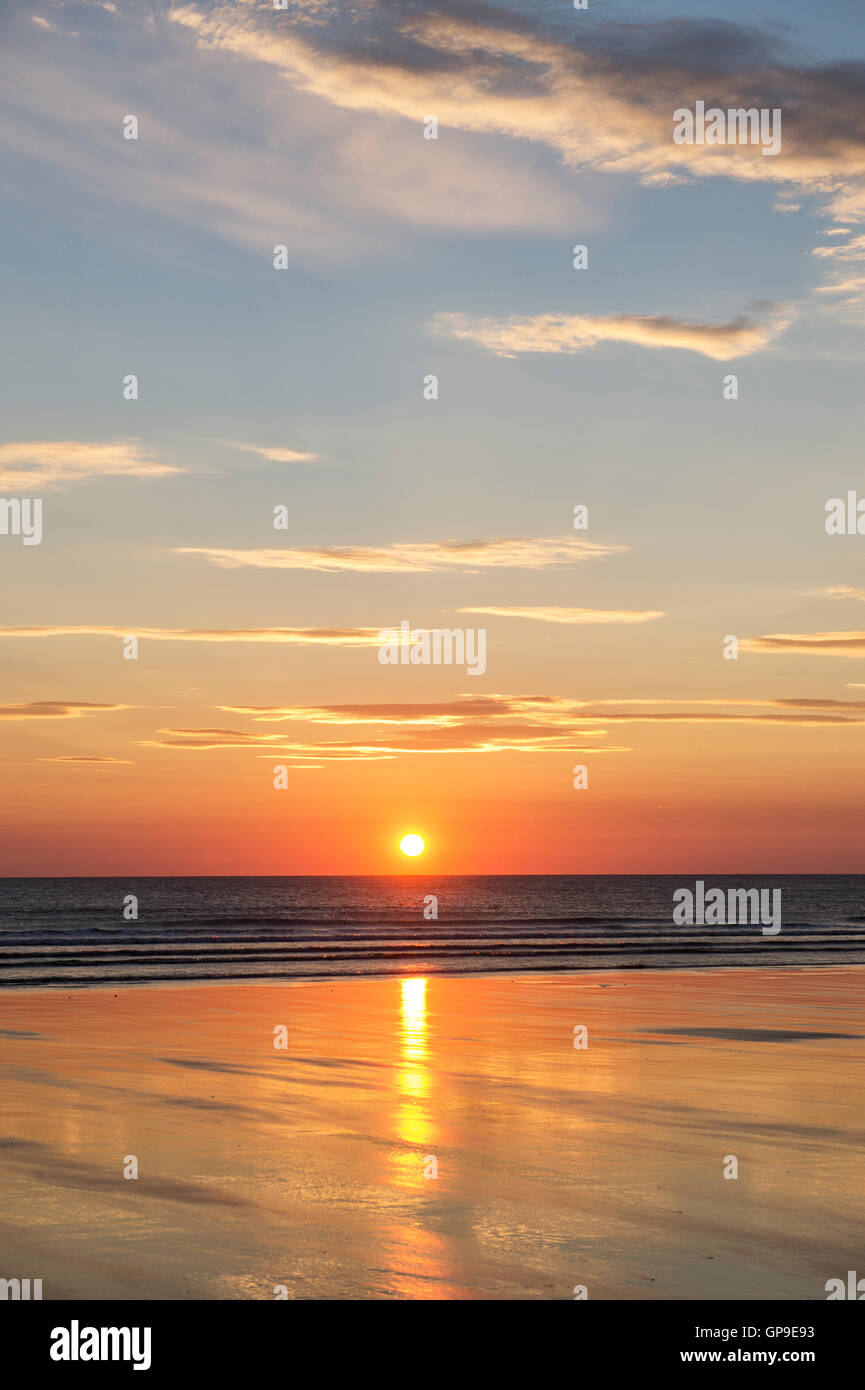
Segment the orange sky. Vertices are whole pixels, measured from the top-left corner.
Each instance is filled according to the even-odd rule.
[[[861,865],[862,821],[860,780],[849,746],[859,735],[845,726],[760,723],[584,723],[598,751],[516,751],[402,752],[388,756],[287,754],[244,747],[195,749],[169,746],[178,735],[156,735],[157,728],[277,730],[289,741],[413,739],[417,728],[300,723],[256,725],[255,719],[234,717],[147,704],[78,718],[40,717],[1,721],[15,794],[5,800],[1,866],[6,874],[385,873],[776,871],[857,871]],[[399,838],[410,830],[423,834],[428,847],[421,859],[407,860],[398,851]],[[549,725],[517,732],[508,718],[505,738],[550,736]],[[578,762],[589,768],[588,790],[574,790],[572,768]],[[288,787],[274,790],[273,768],[286,766]],[[502,720],[490,716],[484,724],[492,740]],[[779,710],[750,710],[772,720]],[[601,752],[613,739],[620,752]],[[254,682],[254,668],[237,679]],[[109,757],[117,762],[73,761]]]

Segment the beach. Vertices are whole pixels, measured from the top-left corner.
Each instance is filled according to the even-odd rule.
[[[5,1277],[42,1278],[44,1299],[572,1299],[578,1287],[591,1299],[825,1299],[825,1282],[861,1265],[860,1162],[865,1045],[861,1030],[863,967],[769,969],[625,970],[596,973],[143,986],[110,989],[6,991],[2,1007],[2,1246]],[[739,1177],[724,1178],[734,1157]]]

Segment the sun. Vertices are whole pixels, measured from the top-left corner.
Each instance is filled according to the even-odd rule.
[[[414,857],[420,855],[425,849],[425,842],[421,836],[412,833],[404,836],[400,842],[400,849],[405,856]]]

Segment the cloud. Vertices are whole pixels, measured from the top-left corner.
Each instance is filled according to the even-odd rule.
[[[106,704],[87,702],[65,701],[41,701],[24,703],[0,705],[0,720],[25,720],[39,718],[78,718],[91,714],[126,710],[132,707],[124,704]]]
[[[833,599],[850,599],[865,602],[865,589],[839,585],[805,592],[802,597],[821,597]]]
[[[268,3],[141,1],[119,26],[92,6],[81,12],[80,34],[58,60],[58,44],[28,22],[9,23],[16,61],[0,102],[0,138],[28,163],[48,162],[90,193],[170,217],[263,255],[284,241],[293,259],[322,262],[392,252],[409,228],[424,234],[445,228],[493,235],[528,229],[548,235],[590,221],[609,173],[658,189],[719,177],[768,186],[785,212],[810,195],[848,228],[865,219],[865,65],[858,61],[824,62],[759,28],[727,21],[681,18],[578,21],[556,6],[533,7],[526,13],[469,0],[456,7],[367,0],[349,7],[309,0],[278,12]],[[784,113],[782,150],[768,159],[759,145],[677,145],[672,141],[673,112],[698,100],[723,108],[779,108]],[[146,136],[131,149],[116,136],[132,90],[145,112]],[[540,170],[527,142],[554,151],[562,170]],[[421,123],[434,113],[442,138],[424,142]]]
[[[839,321],[853,324],[860,328],[865,315],[865,274],[857,276],[830,276],[825,284],[815,287],[815,293],[838,297],[820,302],[820,307],[825,314]]]
[[[865,277],[858,275],[851,276],[846,275],[833,279],[829,279],[825,284],[815,287],[815,294],[859,294],[865,281]]]
[[[742,723],[811,726],[862,725],[865,701],[815,697],[686,700],[651,698],[580,700],[548,695],[467,694],[448,701],[385,703],[363,702],[317,706],[219,705],[223,712],[250,717],[255,722],[388,727],[399,732],[368,739],[315,742],[289,740],[280,732],[252,732],[223,727],[159,729],[156,737],[142,741],[143,746],[188,751],[263,750],[287,759],[366,760],[415,752],[570,751],[629,751],[620,747],[587,745],[586,740],[604,739],[608,726],[624,723]],[[71,718],[131,708],[127,706],[63,701],[0,706],[0,719]],[[66,755],[39,760],[43,761],[127,764],[129,760],[82,755]],[[771,708],[772,713],[753,713],[750,707]]]
[[[856,658],[865,656],[865,632],[848,631],[800,634],[772,634],[750,639],[744,639],[739,642],[739,650],[759,654],[813,654]]]
[[[442,313],[435,316],[431,325],[434,330],[474,343],[499,356],[515,357],[522,353],[578,353],[603,342],[621,342],[652,348],[672,348],[692,351],[719,361],[750,355],[767,347],[792,321],[792,311],[781,306],[767,304],[764,309],[773,311],[761,322],[744,314],[727,323],[717,325],[688,322],[667,316],[620,315],[601,317],[548,313],[527,317],[475,318],[459,313]]]
[[[258,251],[284,239],[294,257],[323,259],[391,249],[394,228],[450,228],[497,233],[527,228],[547,233],[588,220],[574,181],[533,169],[524,142],[545,145],[568,171],[625,173],[653,187],[718,176],[771,185],[783,198],[811,194],[848,222],[865,215],[865,69],[859,61],[822,62],[759,29],[735,23],[684,18],[578,21],[550,5],[524,14],[471,0],[441,8],[371,0],[352,6],[296,4],[282,12],[265,3],[163,3],[153,0],[125,14],[123,26],[80,20],[81,34],[63,64],[31,23],[14,31],[19,48],[0,121],[9,146],[31,160],[51,161],[84,187],[176,218]],[[782,108],[784,144],[778,157],[765,158],[759,145],[674,145],[673,111],[700,98],[725,108]],[[131,90],[141,95],[148,135],[130,155],[115,136]],[[438,118],[443,138],[422,142],[421,124],[430,113]]]
[[[357,724],[456,725],[471,719],[522,716],[529,714],[538,719],[576,708],[575,702],[549,696],[512,696],[492,694],[488,695],[461,695],[456,700],[406,703],[362,703],[319,706],[219,706],[226,712],[249,715],[259,722],[277,722],[290,721],[320,723]]]
[[[297,757],[307,759],[311,756],[328,760],[370,760],[387,755],[349,746],[329,750],[327,745],[286,743],[282,735],[255,735],[233,730],[213,729],[167,729],[158,730],[158,737],[141,741],[142,746],[177,751],[229,751],[266,748],[269,756],[292,762]]]
[[[251,715],[256,722],[287,722],[391,726],[388,732],[357,739],[322,740],[317,742],[289,739],[280,732],[258,733],[219,728],[199,729],[161,729],[148,746],[185,751],[199,751],[259,749],[270,757],[335,761],[397,756],[410,753],[541,752],[624,752],[628,749],[590,743],[606,736],[603,728],[580,728],[580,719],[570,712],[572,702],[549,696],[464,695],[452,701],[411,704],[312,706],[221,706],[226,713]]]
[[[110,442],[92,443],[73,441],[25,441],[0,445],[0,486],[9,489],[49,489],[102,477],[127,477],[139,479],[159,478],[184,471],[176,467],[158,463],[143,452],[140,442],[132,438]]]
[[[282,758],[289,756],[338,759],[419,753],[536,752],[589,752],[593,754],[630,751],[625,748],[584,744],[583,739],[602,736],[603,731],[546,729],[531,722],[512,721],[490,726],[471,724],[423,726],[384,736],[355,740],[325,740],[320,742],[286,741],[281,735],[251,735],[225,730],[160,730],[158,739],[147,741],[146,746],[187,751],[211,751],[222,749],[266,748],[268,756]]]
[[[76,755],[62,755],[53,757],[40,757],[36,761],[58,763],[69,763],[95,765],[135,765],[132,761],[113,757]]]
[[[268,63],[243,38],[243,27],[259,19],[250,5],[225,6],[224,17],[236,19],[237,41],[233,47],[207,43],[172,0],[141,0],[124,8],[122,26],[99,11],[75,13],[81,36],[70,43],[61,35],[50,43],[29,23],[9,21],[4,36],[14,62],[0,98],[0,140],[29,166],[48,164],[58,169],[64,196],[68,182],[94,196],[171,219],[250,251],[268,266],[275,244],[286,244],[293,262],[319,264],[392,254],[410,228],[426,235],[442,230],[494,235],[529,229],[553,236],[574,225],[599,225],[592,198],[553,170],[540,170],[528,150],[478,149],[482,139],[451,128],[447,144],[423,141],[420,126],[340,107]],[[142,135],[136,143],[121,140],[119,127],[134,94]],[[278,11],[266,6],[279,29],[306,28],[309,10]],[[357,16],[342,12],[342,22],[352,27]]]
[[[865,259],[865,233],[846,243],[814,248],[811,253],[816,258],[840,261],[860,261]]]
[[[233,629],[172,629],[128,626],[124,627],[101,625],[68,625],[58,626],[40,625],[34,626],[0,627],[0,638],[38,638],[64,636],[105,636],[124,638],[134,635],[141,639],[164,641],[228,643],[238,642],[358,647],[381,645],[380,628],[285,628]]]
[[[626,746],[605,743],[609,726],[625,723],[738,724],[810,728],[865,725],[865,702],[817,698],[665,700],[661,698],[581,701],[557,695],[462,695],[453,700],[392,703],[365,702],[316,706],[219,706],[226,713],[250,717],[255,723],[290,723],[331,726],[379,726],[383,731],[357,739],[289,740],[280,732],[252,732],[224,728],[162,729],[144,745],[171,751],[254,751],[257,756],[290,762],[314,760],[321,762],[396,758],[403,755],[442,753],[622,753],[632,751]],[[771,707],[772,713],[754,712],[752,707]]]
[[[350,23],[331,22],[311,30],[305,6],[275,17],[265,6],[177,4],[170,14],[203,47],[267,65],[281,73],[294,88],[310,92],[335,107],[420,122],[431,112],[445,128],[546,143],[572,169],[596,168],[651,178],[663,173],[767,182],[820,196],[838,218],[865,212],[865,68],[859,61],[815,62],[759,29],[726,21],[690,19],[637,20],[561,26],[486,5],[467,3],[458,10],[373,3],[352,11]],[[784,145],[778,157],[765,158],[759,145],[675,145],[672,140],[673,112],[701,98],[724,108],[782,108]]]
[[[847,718],[842,714],[811,712],[774,714],[687,712],[661,712],[653,713],[630,711],[606,711],[594,717],[590,711],[586,711],[581,717],[585,719],[596,717],[608,723],[677,723],[700,724],[718,723],[722,724],[797,725],[815,727],[846,724],[861,725],[865,720]]]
[[[472,572],[486,567],[541,569],[608,557],[629,550],[627,546],[565,538],[503,538],[499,539],[398,544],[384,547],[352,546],[246,550],[194,547],[178,548],[175,553],[202,556],[221,568],[233,569],[241,567],[382,573],[419,572],[453,569]]]
[[[865,314],[865,235],[852,236],[850,229],[844,229],[844,233],[851,236],[850,241],[815,247],[811,255],[828,263],[829,269],[824,284],[815,287],[815,295],[832,297],[828,307],[829,312],[852,321],[860,320]],[[823,229],[826,236],[841,234],[841,229]]]
[[[865,701],[843,700],[832,698],[791,697],[770,702],[776,705],[794,708],[806,708],[814,710],[835,710],[843,713],[852,712],[865,712]]]
[[[620,624],[641,623],[667,616],[663,611],[598,610],[592,609],[545,606],[541,607],[466,607],[455,610],[460,613],[523,618],[538,621],[563,624]]]
[[[240,731],[220,729],[186,729],[164,728],[157,731],[161,738],[154,740],[143,740],[144,746],[209,750],[219,749],[256,748],[267,745],[279,740],[281,736],[277,734],[251,734]]]
[[[605,732],[597,726],[607,723],[742,723],[819,726],[824,724],[863,723],[857,716],[865,712],[865,701],[849,701],[819,697],[716,699],[641,698],[576,700],[555,696],[489,694],[484,696],[462,695],[453,700],[400,703],[364,702],[318,706],[219,706],[224,712],[248,716],[258,723],[290,722],[331,725],[373,725],[406,727],[461,728],[482,723],[493,729],[516,719],[535,730],[560,730],[565,736],[596,737]],[[277,742],[280,735],[260,735],[263,741]],[[756,708],[781,712],[752,713]]]
[[[201,48],[279,73],[295,92],[310,94],[330,109],[354,112],[359,121],[374,115],[381,133],[420,123],[432,112],[453,141],[460,131],[485,142],[475,163],[480,172],[493,156],[492,139],[544,144],[568,170],[629,175],[645,187],[666,189],[719,177],[770,186],[776,211],[796,215],[810,196],[836,220],[851,224],[865,220],[865,65],[856,61],[823,62],[762,29],[728,21],[678,18],[574,23],[550,14],[526,14],[466,0],[459,8],[427,6],[415,10],[384,0],[370,0],[346,18],[339,7],[296,5],[290,14],[270,15],[267,6],[192,3],[176,5],[171,16]],[[717,146],[673,143],[673,113],[700,100],[725,111],[763,109],[783,113],[781,149],[768,158],[758,142]],[[865,307],[859,296],[849,305],[843,297],[825,305],[828,312],[856,317]],[[760,350],[760,328],[744,324],[742,341],[756,344],[715,360]],[[655,346],[695,346],[640,337],[625,339]],[[858,256],[855,244],[843,255]]]
[[[319,456],[314,453],[303,453],[280,447],[264,447],[230,441],[220,441],[223,445],[237,450],[256,454],[270,462],[309,462],[316,461]]]
[[[641,185],[645,187],[673,187],[693,184],[694,180],[686,175],[678,174],[671,171],[663,171],[656,173],[644,175],[640,180]]]

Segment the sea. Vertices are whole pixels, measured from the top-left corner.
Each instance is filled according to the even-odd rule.
[[[589,875],[15,878],[0,880],[0,986],[72,988],[225,979],[320,979],[364,976],[552,972],[865,963],[865,875],[736,877],[699,875]],[[684,888],[695,894],[698,879],[708,895],[711,888],[780,891],[781,930],[765,934],[759,923],[676,925],[673,894]]]

